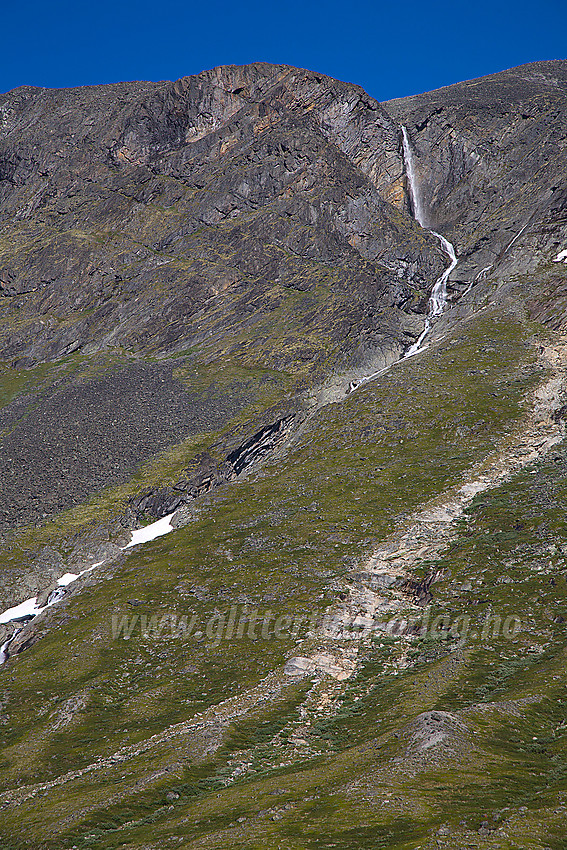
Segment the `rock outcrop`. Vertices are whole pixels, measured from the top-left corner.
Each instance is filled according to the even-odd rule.
[[[551,262],[567,241],[567,154],[564,129],[567,118],[567,64],[564,60],[532,63],[507,71],[422,94],[385,103],[384,107],[393,119],[407,126],[416,158],[421,190],[430,225],[443,233],[455,243],[460,262],[451,279],[461,290],[471,283],[490,276],[502,279],[515,274],[533,273],[542,261]]]
[[[408,309],[418,310],[430,279],[444,263],[434,243],[399,211],[407,210],[398,127],[382,107],[359,88],[291,67],[260,64],[218,69],[171,83],[136,83],[53,91],[23,87],[0,97],[0,231],[3,247],[0,263],[0,357],[29,365],[80,350],[86,353],[122,346],[133,352],[169,352],[193,347],[230,355],[239,352],[239,334],[248,335],[256,358],[278,369],[317,359],[322,342],[302,350],[253,340],[253,331],[293,299],[303,330],[329,337],[343,351],[360,345],[359,334],[345,345],[349,326],[367,330],[366,347],[403,344],[415,325],[405,319]]]

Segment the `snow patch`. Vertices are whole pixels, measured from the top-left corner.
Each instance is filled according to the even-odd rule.
[[[19,619],[25,617],[34,617],[44,609],[37,607],[37,597],[35,596],[28,599],[18,605],[8,609],[1,614],[0,615],[0,623],[6,623],[12,620]]]
[[[66,573],[58,579],[58,584],[63,587],[68,585],[74,581],[79,578],[80,574]]]
[[[553,262],[562,262],[567,263],[567,249],[562,251],[554,258]]]
[[[137,530],[133,531],[131,541],[122,549],[127,549],[139,544],[149,542],[172,531],[171,521],[174,512],[149,525]]]

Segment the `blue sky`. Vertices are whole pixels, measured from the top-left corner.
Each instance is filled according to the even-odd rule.
[[[171,0],[150,3],[146,0],[96,0],[86,5],[79,0],[25,1],[3,0],[1,16],[3,36],[0,57],[0,92],[23,84],[60,87],[138,79],[173,79],[221,64],[239,64],[260,60],[306,67],[361,85],[379,100],[416,93],[539,59],[567,58],[567,0],[450,0],[390,2],[363,0],[316,2],[292,0],[282,3],[255,0],[202,2]]]

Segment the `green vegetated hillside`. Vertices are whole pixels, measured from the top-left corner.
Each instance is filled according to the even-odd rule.
[[[206,848],[566,848],[566,539],[567,450],[562,440],[543,453],[543,434],[564,420],[564,297],[567,266],[553,261],[567,242],[561,151],[549,166],[555,179],[540,186],[519,165],[532,141],[531,119],[555,138],[565,110],[565,63],[537,63],[501,78],[520,100],[523,119],[495,107],[494,77],[467,94],[462,87],[380,106],[357,88],[281,65],[222,69],[172,84],[131,84],[58,94],[19,90],[6,96],[13,127],[31,152],[37,140],[23,118],[60,105],[71,123],[87,112],[102,124],[64,155],[76,175],[75,194],[46,194],[28,213],[46,241],[54,203],[70,224],[95,196],[91,224],[138,233],[140,255],[128,244],[130,276],[115,275],[116,245],[90,250],[66,268],[52,242],[33,261],[47,282],[26,298],[28,242],[2,243],[4,301],[0,318],[0,434],[3,456],[1,545],[3,608],[43,590],[65,571],[104,561],[17,636],[13,653],[0,670],[2,756],[0,760],[0,844],[8,850]],[[431,546],[436,530],[423,530],[418,558],[383,599],[413,626],[378,630],[363,640],[322,639],[321,619],[356,594],[370,593],[366,571],[377,546],[400,538],[418,511],[505,462],[525,438],[534,456],[473,498],[440,548]],[[428,161],[441,189],[429,197],[436,225],[454,239],[461,262],[450,282],[450,301],[422,353],[394,362],[423,328],[424,298],[446,261],[434,237],[412,220],[399,131],[406,122],[424,175]],[[264,427],[286,423],[271,452],[238,476],[227,470],[228,458]],[[123,552],[132,528],[165,515],[174,498],[182,520],[172,534]],[[320,667],[305,675],[289,675],[289,660],[320,652],[354,660],[350,677],[333,676]],[[21,205],[39,190],[41,173],[30,157],[23,164],[10,157],[11,203]],[[550,380],[554,404],[538,421],[535,392]],[[348,383],[390,364],[388,371],[349,394]],[[162,240],[151,262],[145,254],[154,225]],[[153,273],[176,245],[175,271]],[[532,222],[511,247],[535,194]],[[435,160],[435,134],[443,134],[442,154]],[[100,116],[107,103],[115,110],[106,124]],[[62,171],[45,178],[62,188]],[[51,163],[47,140],[39,157]],[[504,132],[512,121],[518,144]],[[174,193],[175,211],[162,199]]]
[[[52,614],[36,644],[3,672],[8,725],[2,767],[3,790],[50,782],[65,774],[68,780],[45,791],[39,808],[37,795],[1,812],[7,835],[18,823],[18,846],[41,841],[47,846],[143,846],[150,822],[153,843],[174,833],[183,839],[243,847],[267,840],[322,846],[334,836],[339,846],[393,846],[426,834],[432,824],[454,823],[461,746],[466,746],[467,783],[478,784],[477,803],[465,792],[467,824],[484,817],[486,767],[492,764],[495,808],[509,795],[509,770],[529,793],[520,741],[505,766],[469,738],[482,728],[488,740],[495,728],[504,742],[519,715],[544,709],[528,702],[518,710],[471,708],[502,692],[507,699],[540,656],[529,652],[551,628],[561,646],[561,628],[544,622],[544,599],[516,639],[454,646],[452,639],[414,641],[410,668],[396,676],[383,670],[400,649],[395,639],[370,647],[358,674],[343,689],[335,715],[310,718],[305,755],[291,744],[295,727],[303,724],[311,681],[297,683],[282,674],[280,668],[306,630],[311,614],[336,600],[356,561],[426,498],[439,493],[494,448],[522,415],[524,394],[543,378],[530,331],[508,317],[491,314],[470,322],[435,351],[404,363],[343,403],[323,408],[282,462],[267,463],[258,474],[217,491],[190,525],[129,555],[118,568],[106,570]],[[472,609],[479,620],[492,603],[504,619],[510,611],[528,617],[527,599],[551,589],[549,574],[533,573],[530,564],[562,532],[556,518],[561,509],[561,467],[553,458],[548,521],[536,523],[541,540],[533,540],[534,510],[543,508],[536,484],[545,489],[545,471],[508,486],[522,502],[512,509],[502,494],[492,494],[472,512],[449,556],[451,580],[436,589],[434,607],[467,614],[489,586],[492,598]],[[466,728],[438,762],[420,766],[429,778],[418,795],[411,759],[404,765],[410,719],[431,708],[459,713]],[[268,632],[218,640],[220,617],[229,618],[232,605],[241,616],[274,612]],[[277,616],[302,617],[276,639],[272,632]],[[521,578],[500,564],[512,560],[515,547],[524,552]],[[196,615],[196,624],[188,635],[177,629],[179,619]],[[203,728],[176,729],[202,712]],[[242,762],[248,767],[240,783],[232,774]],[[194,636],[216,614],[208,636]],[[513,576],[513,586],[494,582],[498,575]],[[469,578],[475,584],[466,594],[456,592]],[[387,793],[396,796],[385,810],[380,803]]]

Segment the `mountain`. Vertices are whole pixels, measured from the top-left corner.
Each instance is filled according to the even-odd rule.
[[[221,67],[173,82],[140,82],[62,90],[22,87],[0,96],[0,606],[0,638],[3,759],[0,768],[0,835],[10,848],[296,847],[303,848],[563,847],[566,798],[564,627],[567,618],[564,421],[567,408],[567,62],[550,60],[380,105],[359,87],[290,66]]]
[[[398,127],[382,108],[360,89],[292,68],[256,65],[245,68],[222,68],[173,83],[126,84],[65,91],[18,89],[3,97],[0,162],[2,258],[0,262],[0,358],[27,383],[48,377],[50,405],[18,408],[4,412],[10,433],[2,467],[5,506],[3,525],[36,521],[70,507],[110,484],[125,484],[139,464],[193,434],[217,434],[227,423],[243,420],[244,435],[277,418],[281,410],[300,409],[306,388],[320,385],[328,375],[394,360],[419,332],[430,279],[443,269],[444,257],[437,243],[407,215]],[[12,461],[34,482],[33,495],[8,473]],[[45,369],[74,353],[71,366]],[[276,405],[264,423],[265,395]],[[62,423],[78,415],[81,421],[68,428]],[[258,421],[249,417],[254,406],[260,406]]]

